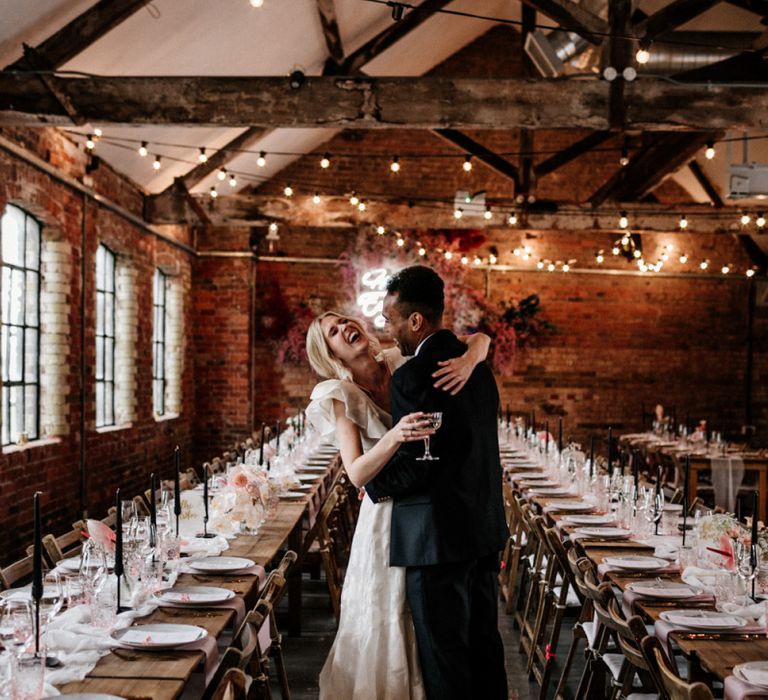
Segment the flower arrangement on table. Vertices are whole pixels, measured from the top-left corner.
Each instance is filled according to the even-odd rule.
[[[243,529],[255,533],[265,520],[274,515],[277,505],[278,485],[271,481],[265,469],[244,464],[240,464],[230,472],[226,485],[221,488],[211,501],[211,523],[212,529],[223,534],[234,534]]]

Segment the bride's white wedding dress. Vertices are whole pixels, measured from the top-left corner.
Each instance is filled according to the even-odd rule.
[[[404,568],[389,567],[389,553],[392,501],[374,504],[367,496],[362,501],[341,596],[341,615],[336,637],[319,678],[320,700],[420,700],[425,697],[411,616],[406,604]],[[344,404],[347,416],[359,427],[364,451],[369,449],[391,428],[391,416],[375,404],[366,393],[351,381],[329,380],[319,383],[313,390],[307,416],[324,437],[335,437],[334,398]],[[392,372],[404,361],[397,349],[384,351],[385,359]]]

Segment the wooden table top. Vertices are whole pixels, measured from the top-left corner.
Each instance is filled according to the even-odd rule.
[[[89,693],[95,693],[110,694],[130,700],[174,700],[182,694],[186,681],[149,678],[132,678],[126,679],[94,678],[88,677],[82,681],[68,683],[58,687],[62,694]]]
[[[698,639],[684,636],[676,637],[676,642],[685,655],[694,657],[703,671],[721,680],[732,674],[734,665],[751,661],[765,661],[768,657],[768,637],[764,635],[751,634],[738,637],[734,636],[726,640],[718,639],[707,639],[701,634]]]

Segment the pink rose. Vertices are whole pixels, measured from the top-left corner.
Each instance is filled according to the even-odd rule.
[[[240,489],[248,487],[249,481],[248,477],[245,473],[241,468],[236,468],[230,473],[229,480],[229,485]]]

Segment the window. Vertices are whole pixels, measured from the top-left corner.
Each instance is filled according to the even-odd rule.
[[[167,304],[169,284],[168,276],[159,269],[156,269],[154,277],[153,302],[153,409],[156,416],[163,416],[166,412],[167,352],[166,331]]]
[[[23,439],[22,434],[28,439],[39,438],[39,413],[40,255],[41,227],[38,221],[17,206],[7,205],[1,221],[2,241],[2,326],[1,336],[2,372],[2,444],[7,445]]]
[[[115,425],[115,374],[114,370],[115,338],[115,254],[104,245],[99,245],[96,256],[96,373],[96,428]]]

